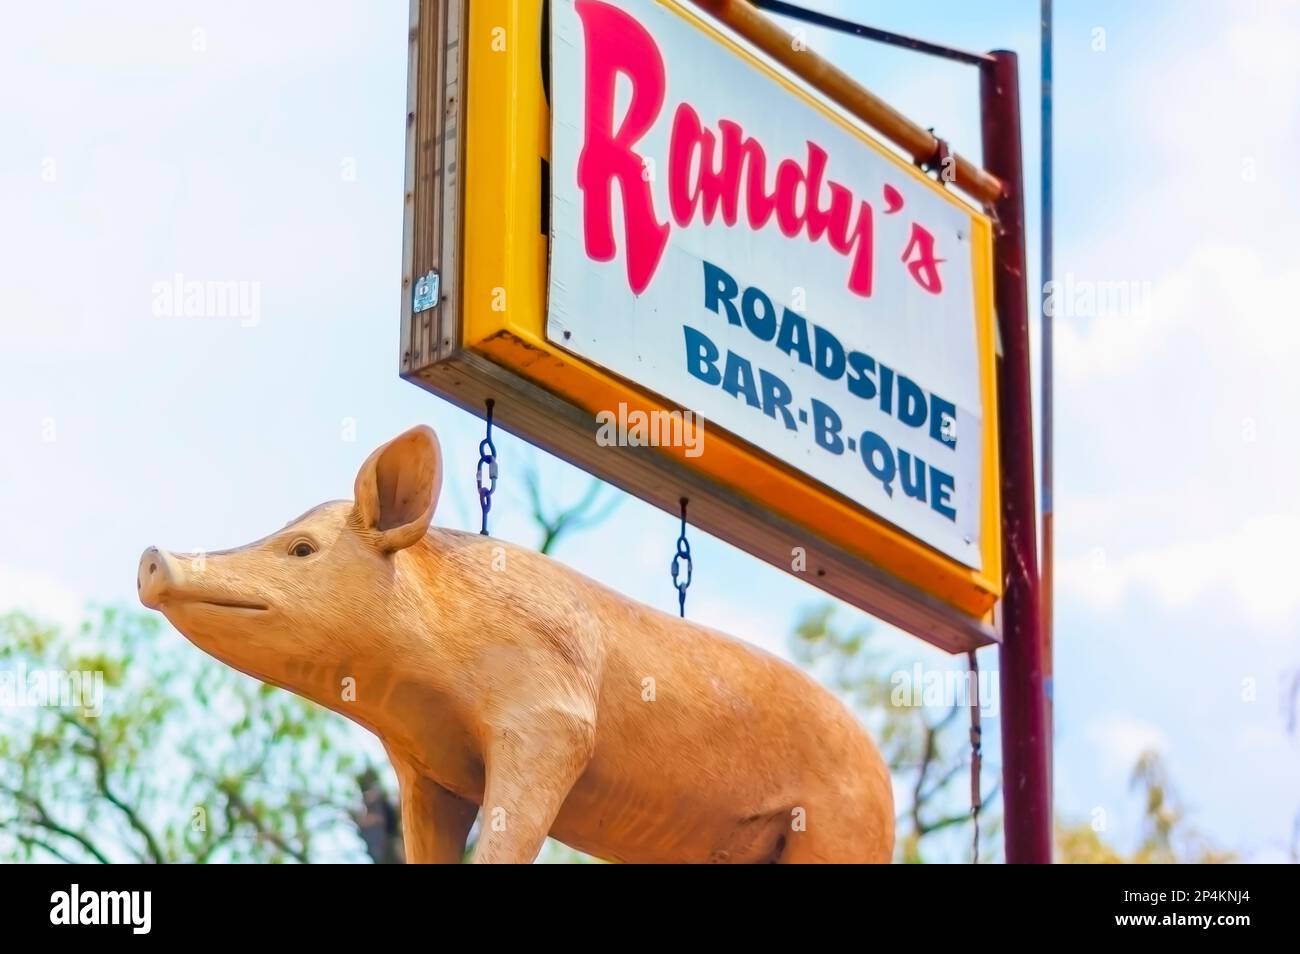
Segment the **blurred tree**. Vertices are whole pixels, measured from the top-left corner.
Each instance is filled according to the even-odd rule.
[[[1071,824],[1058,822],[1056,833],[1056,859],[1059,863],[1104,864],[1213,864],[1232,863],[1237,859],[1234,854],[1215,847],[1189,823],[1186,812],[1171,788],[1163,760],[1158,753],[1149,751],[1140,756],[1133,770],[1130,784],[1143,798],[1143,811],[1140,841],[1137,850],[1128,856],[1106,844],[1093,824],[1086,822]]]
[[[606,496],[603,492],[612,488],[595,478],[589,480],[586,488],[576,501],[568,505],[558,505],[548,499],[542,489],[540,473],[535,456],[530,458],[524,469],[523,478],[530,509],[530,517],[541,533],[537,548],[541,554],[552,555],[562,539],[576,532],[593,528],[604,522],[621,502],[622,498],[616,491]]]
[[[846,700],[872,729],[895,781],[898,820],[896,860],[911,863],[938,860],[970,860],[970,843],[943,836],[954,829],[970,831],[968,774],[970,763],[966,708],[962,705],[897,705],[898,680],[911,678],[872,646],[872,627],[845,628],[835,624],[835,606],[826,604],[807,611],[797,624],[791,645],[796,659]],[[1189,823],[1186,812],[1169,783],[1164,763],[1157,753],[1146,753],[1135,763],[1130,785],[1143,799],[1143,825],[1137,850],[1128,856],[1106,842],[1090,822],[1056,824],[1056,861],[1063,863],[1226,863],[1235,860],[1234,854],[1215,847]],[[998,767],[985,761],[991,777],[981,797],[981,860],[994,860],[1001,852],[1000,798],[996,800]]]
[[[1058,820],[1056,825],[1054,855],[1055,862],[1062,864],[1123,864],[1129,860],[1103,841],[1099,832],[1086,822],[1070,824]]]
[[[827,603],[804,612],[797,624],[791,642],[793,658],[841,696],[872,730],[895,783],[897,817],[896,860],[914,864],[937,859],[970,860],[971,846],[969,714],[966,705],[896,705],[900,680],[910,680],[911,673],[897,670],[872,643],[873,628],[866,625],[852,628],[836,625],[834,605]],[[986,783],[981,795],[981,861],[992,860],[1000,850],[998,785]],[[958,841],[951,835],[964,830],[968,837]],[[987,777],[997,779],[996,765]]]
[[[386,787],[378,771],[372,766],[368,766],[358,778],[362,799],[363,808],[354,818],[370,859],[378,864],[405,864],[404,846],[402,839],[400,809],[395,796],[390,794],[391,785]]]
[[[70,634],[15,613],[0,618],[0,666],[28,685],[53,673],[102,673],[101,693],[89,679],[81,706],[13,705],[0,708],[0,857],[12,860],[127,862],[292,862],[365,860],[366,818],[356,780],[378,779],[368,768],[362,731],[303,699],[255,681],[187,646],[152,615],[108,609]]]

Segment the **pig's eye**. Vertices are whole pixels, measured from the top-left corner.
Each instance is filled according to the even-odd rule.
[[[306,557],[316,552],[316,548],[311,542],[304,540],[299,540],[293,544],[290,550],[291,555],[298,557]]]

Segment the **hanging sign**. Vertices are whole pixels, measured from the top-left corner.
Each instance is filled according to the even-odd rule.
[[[688,4],[677,0],[551,0],[547,24],[539,0],[490,5],[420,4],[413,27],[412,140],[409,162],[406,281],[440,288],[438,305],[415,311],[410,285],[405,293],[403,374],[471,409],[492,395],[501,424],[673,513],[688,496],[692,523],[940,645],[959,650],[991,640],[990,612],[1001,590],[990,224],[981,213],[900,158],[794,78]]]

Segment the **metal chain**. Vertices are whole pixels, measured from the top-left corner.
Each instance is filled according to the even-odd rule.
[[[971,751],[971,813],[973,826],[972,847],[972,864],[979,864],[979,815],[982,801],[980,779],[982,756],[982,730],[980,718],[979,673],[975,651],[968,651],[969,667],[972,679],[970,739]]]
[[[476,471],[476,481],[482,516],[481,535],[488,535],[488,516],[491,506],[491,497],[496,488],[498,473],[497,453],[492,438],[493,410],[495,402],[492,398],[486,400],[486,435],[479,445],[480,456]],[[489,483],[485,486],[483,479],[486,464]]]
[[[686,519],[687,498],[683,497],[680,501],[681,509],[681,531],[676,543],[676,551],[671,566],[672,583],[678,592],[680,617],[684,618],[685,614],[686,591],[692,581],[693,567],[689,542],[686,537],[687,524]],[[685,560],[685,577],[679,581],[682,560]]]

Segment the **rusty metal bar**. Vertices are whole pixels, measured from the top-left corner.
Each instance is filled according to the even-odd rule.
[[[988,54],[973,52],[870,26],[802,7],[784,0],[748,0],[755,6],[762,10],[842,33],[928,55],[976,66],[992,62],[993,58]]]
[[[799,43],[777,24],[746,0],[690,0],[693,4],[711,15],[909,154],[918,163],[936,167],[944,157],[945,145],[934,133],[916,124],[828,61]],[[1003,184],[998,178],[956,153],[948,153],[954,164],[955,185],[982,204],[991,205],[1003,195]]]

